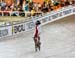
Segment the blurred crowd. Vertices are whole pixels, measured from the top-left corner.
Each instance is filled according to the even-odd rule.
[[[27,12],[28,13],[30,14],[27,16],[31,16],[40,15],[38,14],[49,12],[53,10],[57,10],[61,8],[62,7],[70,5],[75,5],[75,0],[55,0],[57,1],[53,0],[55,1],[51,0],[44,0],[44,2],[42,3],[37,2],[37,3],[30,0],[19,0],[17,3],[16,0],[12,1],[13,2],[9,4],[8,2],[8,4],[3,0],[0,2],[0,15],[2,15],[2,11],[3,11],[5,16],[9,16],[10,11],[12,16],[16,16],[20,15],[21,16],[25,16]]]

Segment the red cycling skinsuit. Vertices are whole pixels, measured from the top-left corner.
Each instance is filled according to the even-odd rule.
[[[40,40],[39,35],[39,30],[37,24],[35,28],[34,40],[35,42],[39,40]]]

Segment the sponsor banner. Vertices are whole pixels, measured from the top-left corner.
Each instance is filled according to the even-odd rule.
[[[35,24],[33,21],[32,21],[25,23],[26,28],[25,26],[26,31],[28,31],[34,28]]]
[[[49,16],[42,18],[42,23],[44,23],[48,21],[49,20]]]
[[[73,12],[75,15],[75,8],[73,8]]]
[[[23,23],[21,24],[13,25],[12,29],[13,33],[14,34],[24,31],[25,31],[25,24]]]
[[[51,17],[50,15],[48,21],[51,21],[52,18]]]
[[[59,17],[62,17],[63,15],[63,13],[61,12],[59,12]]]
[[[65,11],[63,11],[63,15],[67,15],[73,12],[71,12],[72,10],[73,9],[69,9]]]
[[[50,17],[52,17],[52,20],[58,18],[59,17],[59,13],[55,13],[57,14],[54,14]]]
[[[11,36],[12,34],[12,26],[9,26],[5,27],[1,27],[0,30],[0,38],[7,36]]]
[[[43,22],[42,25],[46,24],[50,22],[52,22],[56,20],[58,20],[62,18],[67,16],[72,15],[72,8],[68,8],[66,11],[66,8],[64,9],[61,11],[61,10],[55,13],[53,13],[50,15],[44,17],[44,18],[47,17],[48,17],[48,22],[46,19],[42,19]]]
[[[4,30],[0,30],[0,37],[7,36],[8,34],[8,29],[2,29]]]

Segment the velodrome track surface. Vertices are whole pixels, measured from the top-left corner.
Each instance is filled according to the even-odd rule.
[[[74,15],[67,17],[56,21],[45,25],[45,26],[42,27],[41,41],[42,43],[41,47],[41,51],[35,52],[34,48],[34,44],[32,36],[33,36],[33,31],[32,31],[21,33],[15,36],[4,38],[0,39],[0,58],[75,58],[75,15]]]

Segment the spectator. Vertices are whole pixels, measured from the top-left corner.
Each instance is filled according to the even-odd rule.
[[[0,16],[2,16],[1,7],[0,5]]]
[[[25,0],[19,0],[19,4],[22,8],[22,5],[24,1]]]
[[[30,2],[28,6],[29,6],[29,10],[30,12],[33,8],[33,2]]]
[[[50,6],[50,10],[53,11],[54,9],[54,4],[51,4]]]
[[[48,6],[45,1],[42,6],[42,10],[44,13],[48,12]]]
[[[61,4],[59,2],[55,2],[54,4],[55,8],[56,11],[60,9],[61,8]]]
[[[61,7],[64,7],[65,5],[65,1],[63,1],[61,0],[60,3]]]
[[[38,4],[36,3],[34,3],[33,6],[36,11],[38,11]]]
[[[1,10],[1,5],[0,7],[0,12]]]
[[[25,9],[26,1],[24,0],[22,6],[22,8],[25,12]]]
[[[7,5],[4,11],[4,16],[9,16],[10,15],[9,12],[9,7]]]
[[[3,1],[2,0],[1,6],[1,10],[4,11],[6,7],[6,3]]]
[[[38,9],[41,9],[41,5],[42,4],[38,3]]]
[[[75,5],[75,0],[72,0],[72,5]]]
[[[31,11],[31,16],[35,16],[36,11],[33,6],[33,9]]]
[[[69,4],[71,3],[67,0],[65,2],[65,6],[71,5]]]
[[[28,11],[29,9],[28,2],[24,0],[23,5],[23,11]]]
[[[14,3],[10,6],[11,10],[12,11],[13,11],[15,7],[15,4]]]

